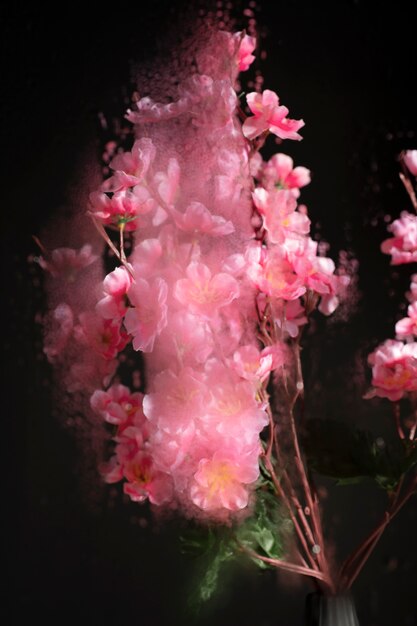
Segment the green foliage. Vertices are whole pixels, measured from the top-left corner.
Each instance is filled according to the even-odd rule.
[[[232,564],[238,560],[246,557],[241,547],[247,548],[269,558],[283,558],[283,545],[282,537],[290,528],[288,521],[281,513],[276,496],[268,490],[263,480],[260,479],[253,514],[241,523],[233,526],[206,526],[194,527],[181,537],[182,551],[194,557],[196,561],[196,569],[194,579],[194,588],[190,595],[191,599],[190,604],[194,613],[199,610],[201,604],[212,598],[219,589],[225,587],[223,583],[232,569]],[[257,559],[251,559],[262,569],[268,569],[269,565]]]
[[[307,429],[302,441],[306,452],[309,467],[321,474],[336,479],[338,485],[344,485],[358,483],[368,478],[372,479],[383,489],[391,491],[395,488],[402,476],[417,464],[417,447],[410,442],[396,439],[391,443],[378,442],[371,433],[351,428],[348,424],[333,420],[312,419],[307,422]]]
[[[239,544],[263,556],[275,559],[282,559],[284,554],[283,547],[283,537],[289,529],[288,520],[282,515],[276,495],[264,487],[258,491],[254,514],[249,518],[237,529],[236,536]],[[270,565],[254,557],[253,562],[262,569],[268,569]]]

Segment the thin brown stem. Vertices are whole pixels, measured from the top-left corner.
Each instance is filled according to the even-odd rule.
[[[400,499],[399,495],[403,481],[399,482],[390,507],[384,514],[383,518],[349,558],[345,562],[339,572],[339,590],[349,589],[359,574],[378,542],[386,527],[389,523],[401,509],[412,495],[416,493],[417,485],[417,476],[416,474],[409,484],[408,488]]]
[[[316,570],[310,568],[287,562],[282,560],[265,557],[246,547],[241,544],[238,544],[241,550],[253,558],[264,562],[287,571],[311,577],[323,581],[327,586],[331,586],[327,578],[324,574]]]
[[[417,198],[412,184],[409,178],[405,174],[401,173],[399,175],[402,182],[409,196],[414,209],[417,213]]]

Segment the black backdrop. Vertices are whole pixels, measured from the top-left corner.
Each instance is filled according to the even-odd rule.
[[[77,468],[77,446],[53,415],[47,364],[38,359],[40,332],[33,320],[40,304],[26,258],[37,251],[30,236],[39,232],[65,198],[85,144],[98,136],[97,112],[105,109],[122,113],[126,105],[122,98],[128,91],[129,61],[149,55],[156,35],[163,36],[178,7],[160,0],[144,8],[122,5],[86,15],[86,8],[3,8],[4,69],[2,73],[3,171],[3,307],[8,316],[2,330],[6,352],[3,400],[3,456],[7,471],[3,480],[3,516],[5,531],[7,600],[12,612],[6,623],[16,623],[21,615],[56,624],[84,618],[92,623],[191,623],[182,608],[192,570],[189,560],[178,553],[178,524],[138,526],[138,506],[117,501],[110,509],[101,493],[94,504],[89,502]],[[372,403],[357,413],[363,386],[353,386],[356,353],[363,357],[377,342],[392,335],[392,321],[398,312],[398,294],[407,286],[410,267],[393,273],[377,250],[384,235],[383,213],[396,216],[408,203],[397,177],[396,155],[403,148],[417,147],[417,111],[415,95],[416,33],[406,2],[380,3],[346,0],[335,3],[265,2],[258,18],[268,55],[262,66],[266,86],[276,90],[295,117],[305,118],[304,141],[286,148],[298,163],[311,167],[315,179],[304,195],[314,223],[332,244],[331,253],[350,245],[360,261],[359,289],[362,297],[349,325],[333,325],[329,332],[310,342],[305,368],[320,372],[326,399],[311,406],[327,415],[339,411],[343,419],[363,420],[377,434],[391,430],[381,422],[389,418],[388,403]],[[361,625],[417,625],[415,600],[416,578],[416,507],[414,501],[390,527],[354,588]],[[286,626],[301,624],[306,586],[292,582],[284,586],[274,574],[263,576],[245,572],[228,581],[224,595],[196,623]],[[383,506],[382,494],[370,486],[335,490],[328,481],[331,497],[326,509],[341,555],[372,526]]]

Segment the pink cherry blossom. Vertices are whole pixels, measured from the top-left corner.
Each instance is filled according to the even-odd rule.
[[[131,275],[125,267],[119,267],[106,276],[103,282],[103,289],[105,296],[96,304],[96,309],[99,314],[106,319],[121,319],[127,311],[127,293],[131,285],[133,280]]]
[[[401,340],[408,337],[417,336],[417,300],[408,307],[408,316],[400,320],[396,324],[395,329],[397,338]]]
[[[248,269],[248,275],[260,291],[274,298],[281,298],[285,300],[293,300],[298,298],[306,292],[306,288],[302,280],[296,273],[293,265],[288,259],[285,252],[275,247],[269,250],[265,249],[261,251],[259,260],[256,262],[254,257]]]
[[[192,314],[186,311],[181,311],[176,313],[170,318],[170,322],[161,335],[161,340],[164,346],[164,363],[166,359],[167,367],[176,361],[181,365],[192,365],[204,363],[213,351],[214,344],[213,335],[207,322],[204,318]]]
[[[177,158],[170,158],[166,172],[160,171],[155,174],[153,182],[157,189],[160,197],[166,205],[171,205],[174,203],[179,190],[180,168]]]
[[[39,256],[39,264],[42,268],[50,273],[54,278],[59,277],[64,279],[68,282],[75,282],[79,271],[87,267],[93,263],[98,259],[98,255],[92,253],[92,248],[90,244],[86,244],[78,250],[71,248],[60,248],[54,249],[48,259]]]
[[[296,203],[295,199],[291,194],[284,190],[274,190],[269,192],[265,189],[260,187],[255,189],[253,193],[254,204],[263,216],[264,226],[268,233],[268,239],[273,243],[283,243],[287,237],[302,237],[310,232],[310,221],[307,215],[296,211]]]
[[[413,176],[417,177],[417,150],[407,150],[404,155],[403,159],[406,166],[409,171]]]
[[[143,401],[143,407],[144,413],[149,420],[157,423],[158,427],[172,434],[176,435],[188,427],[190,422],[205,413],[207,401],[207,391],[203,383],[191,368],[186,367],[177,374],[170,370],[166,370],[158,374],[153,381],[153,392],[146,394]]]
[[[414,262],[417,262],[417,216],[403,211],[399,219],[395,220],[387,229],[395,236],[386,240],[381,244],[381,252],[392,255],[391,265],[395,265]]]
[[[161,505],[171,500],[173,496],[173,490],[172,479],[168,474],[156,470],[151,457],[147,453],[139,452],[132,460],[125,465],[124,470],[124,475],[128,482],[124,483],[123,488],[125,493],[135,502],[142,502],[148,499],[152,504]]]
[[[246,71],[252,63],[256,57],[252,53],[256,47],[256,38],[245,34],[242,38],[242,33],[238,32],[233,36],[241,38],[239,47],[238,52],[238,71]]]
[[[266,380],[273,368],[273,358],[272,354],[266,354],[253,345],[246,345],[234,352],[232,360],[229,361],[230,365],[240,377],[258,384]]]
[[[297,337],[299,332],[299,327],[305,325],[308,321],[306,316],[304,307],[299,299],[295,299],[287,302],[279,301],[273,303],[274,315],[275,322],[279,328],[293,338]]]
[[[267,130],[282,139],[286,139],[301,140],[302,138],[297,131],[304,126],[304,120],[292,120],[287,117],[289,111],[286,106],[279,105],[279,99],[276,93],[270,90],[266,90],[261,94],[254,92],[247,94],[247,103],[254,117],[248,117],[243,124],[242,131],[246,138],[253,140]]]
[[[144,137],[134,142],[131,152],[123,152],[115,156],[110,163],[110,167],[115,170],[115,174],[110,178],[106,180],[102,187],[103,191],[110,191],[114,192],[119,190],[138,185],[145,177],[155,157],[156,150],[151,139]]]
[[[82,343],[91,347],[94,351],[105,359],[110,360],[116,357],[119,352],[127,345],[128,339],[127,335],[120,327],[120,322],[109,319],[105,319],[91,312],[84,312],[79,315],[80,325],[75,327],[74,331],[77,339]]]
[[[156,278],[153,283],[149,283],[144,279],[138,278],[132,284],[128,292],[128,298],[135,308],[129,308],[125,316],[124,322],[127,332],[133,336],[133,346],[135,350],[140,350],[144,352],[151,352],[156,338],[167,324],[167,304],[166,304],[168,289],[166,282],[160,278]]]
[[[110,197],[106,193],[100,192],[93,192],[90,196],[90,201],[92,209],[91,215],[100,220],[107,225],[112,225],[117,227],[124,226],[125,230],[130,231],[138,228],[138,217],[149,212],[156,207],[156,203],[147,190],[139,185],[132,190],[127,190],[118,191]]]
[[[199,314],[210,317],[220,308],[226,306],[239,296],[239,287],[235,278],[225,273],[220,273],[213,275],[207,266],[201,263],[191,263],[186,270],[187,278],[178,280],[174,288],[174,294],[178,301],[189,309],[191,313]]]
[[[294,167],[292,158],[282,153],[277,153],[270,158],[268,162],[264,164],[262,171],[262,184],[268,189],[274,187],[280,189],[289,190],[294,197],[298,198],[300,194],[300,188],[305,186],[311,182],[310,172],[307,168],[299,166],[295,168]]]
[[[382,344],[368,357],[368,361],[372,368],[372,387],[365,397],[370,398],[376,396],[389,398],[392,401],[396,401],[403,397],[404,393],[417,391],[417,342],[405,344],[399,341],[391,340],[387,340]]]
[[[142,406],[143,395],[137,392],[132,394],[129,388],[119,383],[108,388],[107,391],[96,390],[90,398],[91,407],[105,419],[109,423],[119,425],[130,423],[141,418],[143,419]]]
[[[171,213],[178,228],[189,233],[195,233],[208,234],[214,236],[228,235],[234,232],[234,226],[232,222],[226,221],[223,217],[211,214],[205,206],[198,202],[192,202],[186,209],[183,214],[173,208]]]
[[[321,295],[327,295],[325,294],[335,295],[337,291],[338,282],[336,277],[334,276],[335,266],[334,262],[328,257],[317,256],[318,244],[310,238],[305,238],[301,246],[298,245],[294,252],[289,251],[289,258],[290,258],[295,272],[302,280],[305,287]]]
[[[232,511],[237,511],[247,506],[249,498],[249,494],[246,485],[254,483],[260,474],[256,458],[244,459],[230,452],[216,451],[212,457],[201,459],[190,490],[191,500],[200,508],[209,512],[222,508]]]

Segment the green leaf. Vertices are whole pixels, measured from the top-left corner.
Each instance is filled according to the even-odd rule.
[[[288,531],[288,521],[281,511],[280,504],[275,494],[264,488],[260,488],[257,493],[257,499],[253,515],[245,521],[237,530],[236,535],[238,543],[259,554],[270,558],[281,559],[283,556],[283,537]],[[258,559],[254,558],[253,560],[260,569],[268,569],[270,565]]]

